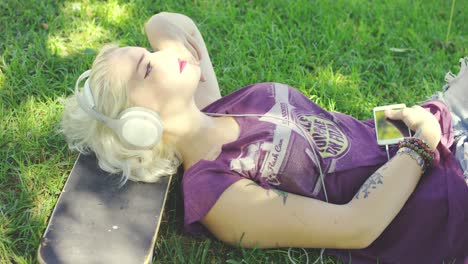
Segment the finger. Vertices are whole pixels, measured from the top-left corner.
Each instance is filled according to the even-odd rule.
[[[201,74],[200,79],[201,82],[205,82],[206,81],[206,77],[204,75],[202,70]]]
[[[197,54],[197,53],[193,46],[192,46],[186,41],[184,44],[185,48],[188,50],[191,55],[193,59],[198,61]]]
[[[188,34],[187,41],[193,48],[196,52],[196,56],[199,61],[202,59],[202,55],[199,47],[196,40],[193,36],[189,35]]]
[[[398,110],[386,109],[385,112],[385,116],[388,118],[395,120],[402,120],[403,118],[403,110]]]

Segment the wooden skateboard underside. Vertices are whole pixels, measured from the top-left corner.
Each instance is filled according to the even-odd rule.
[[[88,264],[97,263],[150,263],[168,189],[170,178],[166,178],[155,184],[136,183],[128,181],[124,186],[119,188],[119,176],[107,174],[98,167],[95,155],[80,155],[73,168],[58,201],[42,239],[38,251],[38,258],[41,263],[84,263]]]

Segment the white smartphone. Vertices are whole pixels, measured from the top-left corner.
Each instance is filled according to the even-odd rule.
[[[389,109],[396,110],[400,110],[406,108],[406,104],[397,104],[393,105],[381,106],[373,108],[377,141],[379,145],[389,145],[398,143],[401,140],[406,137],[411,137],[411,132],[404,122],[400,120],[393,120],[386,118],[385,114],[385,110]]]

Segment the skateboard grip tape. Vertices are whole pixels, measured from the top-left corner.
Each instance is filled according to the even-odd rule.
[[[157,183],[139,183],[128,181],[124,186],[119,187],[120,176],[107,173],[101,170],[98,166],[94,155],[84,155],[80,154],[69,176],[50,219],[38,250],[38,260],[42,263],[146,263],[150,262],[162,214],[168,187],[170,183],[170,176]]]

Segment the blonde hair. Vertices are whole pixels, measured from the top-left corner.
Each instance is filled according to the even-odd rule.
[[[117,135],[108,127],[87,114],[79,107],[75,95],[73,95],[64,100],[64,110],[61,125],[61,130],[65,137],[70,149],[86,154],[92,151],[96,154],[100,168],[110,173],[122,175],[122,184],[128,180],[150,182],[156,182],[162,177],[176,173],[178,167],[181,163],[181,159],[175,148],[163,141],[150,150],[133,149],[122,143]],[[122,111],[131,106],[128,97],[128,90],[127,83],[112,73],[112,67],[110,61],[111,55],[119,46],[111,44],[104,47],[97,56],[91,69],[90,82],[98,112],[115,119]]]

